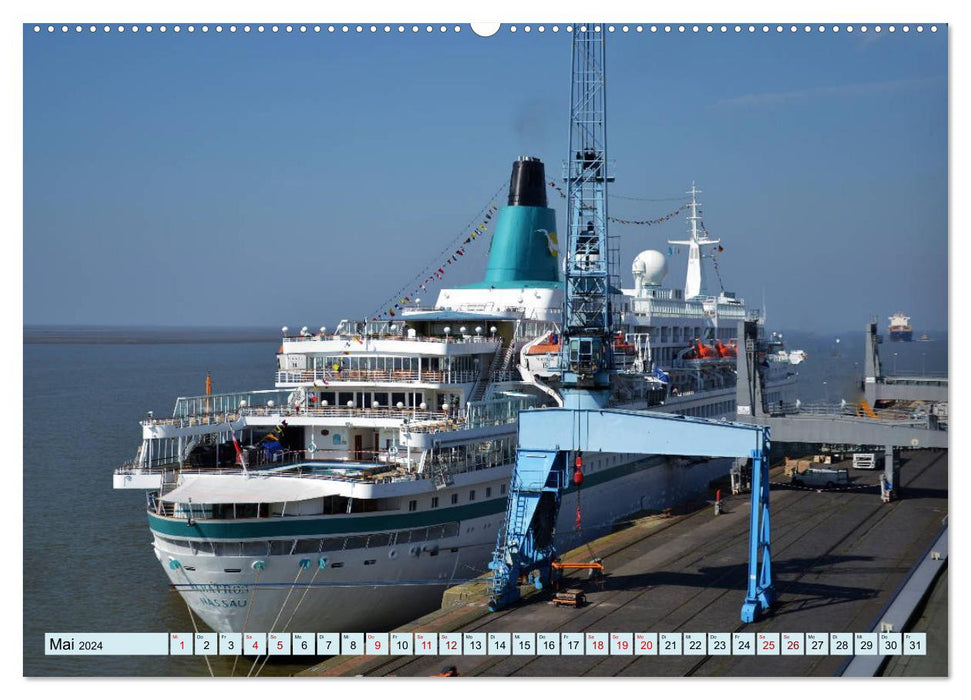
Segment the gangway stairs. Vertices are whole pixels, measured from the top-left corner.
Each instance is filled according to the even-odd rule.
[[[480,376],[476,381],[472,391],[469,396],[467,402],[479,401],[483,399],[495,373],[499,371],[508,353],[506,344],[504,340],[500,340],[494,353],[488,369],[485,378]],[[513,345],[511,341],[508,346],[510,349]]]

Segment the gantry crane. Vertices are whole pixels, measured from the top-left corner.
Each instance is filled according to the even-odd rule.
[[[591,23],[572,26],[571,129],[567,164],[568,218],[559,388],[565,401],[562,408],[521,412],[516,464],[511,480],[507,510],[490,567],[492,571],[491,610],[500,610],[519,598],[519,580],[526,576],[538,589],[548,585],[555,556],[555,525],[563,493],[582,482],[583,453],[599,452],[657,454],[752,458],[753,466],[748,592],[741,613],[742,621],[753,621],[774,599],[769,541],[768,429],[762,426],[708,421],[666,414],[613,410],[607,408],[614,365],[610,341],[614,324],[611,296],[614,287],[607,226],[607,185],[610,180],[606,151],[605,28]]]

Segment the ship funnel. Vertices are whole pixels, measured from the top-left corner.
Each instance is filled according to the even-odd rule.
[[[548,207],[546,188],[544,164],[537,158],[525,156],[521,156],[513,164],[509,189],[508,206],[523,206]]]
[[[507,206],[500,207],[494,223],[487,270],[483,280],[465,288],[492,288],[555,287],[559,285],[560,242],[556,230],[555,211],[548,206],[544,165],[540,158],[521,156],[512,165]]]

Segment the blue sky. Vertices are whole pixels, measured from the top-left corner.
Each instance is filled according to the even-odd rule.
[[[465,25],[462,33],[355,34],[105,33],[24,33],[24,323],[316,326],[367,315],[429,263],[508,179],[510,163],[520,154],[540,156],[558,177],[568,134],[569,36],[503,31],[490,38],[475,37]],[[824,331],[862,328],[868,318],[905,310],[918,330],[947,327],[947,29],[933,33],[845,33],[612,34],[608,41],[608,148],[618,171],[609,213],[625,219],[651,219],[677,209],[677,201],[635,201],[678,197],[695,180],[702,191],[707,229],[724,240],[718,268],[725,285],[758,306],[764,294],[772,327]],[[684,220],[679,218],[657,227],[614,226],[622,238],[622,273],[630,285],[629,262],[637,252],[683,236]],[[448,274],[445,286],[479,279],[486,243]],[[672,257],[669,282],[683,282],[683,255]]]

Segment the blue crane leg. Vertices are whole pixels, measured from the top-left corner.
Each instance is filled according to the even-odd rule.
[[[549,580],[552,560],[555,556],[553,544],[554,527],[562,490],[565,486],[565,453],[554,450],[529,450],[519,449],[510,488],[506,518],[497,535],[497,546],[489,566],[493,573],[490,609],[494,612],[504,608],[519,599],[519,577],[538,572],[530,577],[537,589],[543,588]]]
[[[769,441],[768,428],[764,428],[761,437],[761,448],[752,452],[753,465],[752,476],[752,499],[750,521],[750,539],[747,587],[747,594],[741,610],[741,620],[746,623],[755,621],[760,615],[768,610],[775,601],[775,594],[771,570],[771,541],[769,496],[770,488],[768,471],[769,463]]]

